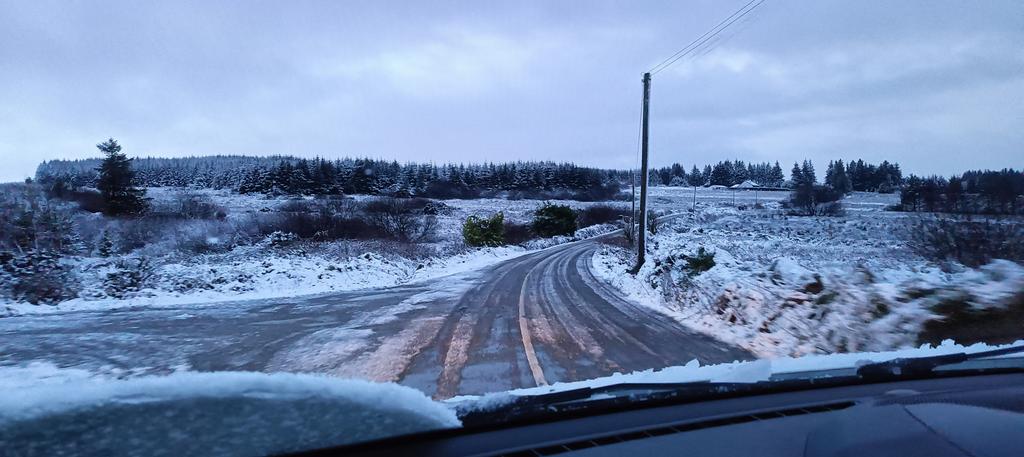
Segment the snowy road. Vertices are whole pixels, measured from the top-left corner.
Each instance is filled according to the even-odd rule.
[[[295,298],[164,309],[131,309],[0,319],[0,365],[21,365],[35,360],[115,375],[164,373],[178,369],[314,372],[403,383],[441,398],[462,394],[475,394],[682,364],[694,359],[711,363],[754,358],[748,353],[683,328],[668,317],[628,301],[592,275],[589,262],[600,242],[587,240],[524,255],[481,270],[414,285]]]

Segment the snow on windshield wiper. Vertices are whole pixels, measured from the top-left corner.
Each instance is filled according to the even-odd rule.
[[[533,395],[511,395],[486,406],[469,403],[456,408],[464,426],[500,423],[549,416],[564,417],[566,413],[577,411],[595,412],[612,408],[629,408],[652,404],[761,394],[765,392],[813,388],[931,377],[935,370],[960,363],[1024,352],[1024,345],[1008,348],[972,353],[960,353],[914,358],[899,358],[881,362],[868,363],[857,368],[855,373],[822,375],[825,371],[809,371],[788,373],[805,375],[776,377],[755,382],[718,382],[708,381],[653,383],[620,383],[594,387],[586,387]],[[957,369],[956,373],[963,373],[965,369]],[[1012,369],[1020,369],[1015,363]]]
[[[934,356],[911,358],[898,358],[882,362],[868,363],[857,368],[856,375],[862,379],[874,381],[894,379],[901,379],[931,376],[937,368],[949,365],[980,359],[1018,353],[1024,353],[1024,346],[1013,347],[972,353],[964,352]]]
[[[654,400],[661,400],[687,398],[700,398],[726,393],[753,383],[695,381],[674,383],[622,383],[596,387],[586,387],[535,395],[516,396],[512,399],[491,407],[471,406],[467,409],[460,409],[458,414],[464,425],[475,425],[485,423],[502,423],[515,419],[520,419],[552,413],[564,414],[568,411],[608,407],[616,405],[637,405]]]

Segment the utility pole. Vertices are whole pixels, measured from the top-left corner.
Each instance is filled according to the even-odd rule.
[[[651,76],[650,72],[645,72],[643,76],[642,132],[641,143],[641,171],[640,176],[641,190],[639,208],[639,228],[637,236],[637,262],[632,271],[634,274],[638,272],[645,260],[646,236],[647,210],[648,165],[648,144],[649,122],[649,104],[650,98]]]
[[[635,232],[636,224],[636,182],[635,169],[631,169],[630,173],[631,177],[631,215],[629,223],[629,236],[632,237]],[[627,240],[632,239],[636,239],[634,238],[627,238]]]

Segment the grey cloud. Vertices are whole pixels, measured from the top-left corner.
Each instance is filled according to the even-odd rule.
[[[94,156],[93,144],[110,135],[121,139],[128,152],[139,155],[241,154],[365,155],[403,160],[463,161],[537,159],[567,160],[600,166],[625,167],[634,162],[641,73],[745,2],[705,0],[685,2],[205,2],[5,2],[0,9],[0,154],[5,163],[0,181],[24,178],[41,159]],[[684,61],[655,77],[652,128],[653,163],[701,163],[728,158],[792,161],[806,157],[821,161],[837,158],[896,159],[909,171],[948,173],[971,167],[1022,167],[1024,108],[1024,4],[1014,1],[960,2],[949,1],[865,2],[768,0],[763,8],[692,61]]]

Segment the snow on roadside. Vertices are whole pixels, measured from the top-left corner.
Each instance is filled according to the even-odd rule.
[[[133,308],[148,308],[215,305],[227,302],[289,297],[387,287],[419,282],[473,271],[538,250],[614,231],[618,228],[613,224],[601,224],[578,230],[575,236],[533,240],[522,246],[487,247],[423,259],[412,259],[396,254],[381,254],[378,248],[368,248],[358,255],[332,256],[329,249],[279,249],[265,244],[238,247],[226,254],[203,255],[158,265],[152,273],[155,286],[130,293],[127,297],[113,298],[103,294],[103,281],[107,274],[116,271],[113,261],[106,259],[82,259],[75,264],[78,276],[90,284],[82,289],[92,293],[54,305],[38,305],[0,301],[0,317]]]
[[[651,239],[647,263],[636,277],[621,274],[632,259],[621,248],[605,247],[592,259],[595,273],[636,301],[668,314],[688,327],[749,350],[762,357],[887,350],[914,346],[925,322],[939,317],[931,311],[938,303],[957,302],[978,309],[1004,306],[1024,291],[1024,266],[1006,261],[997,261],[978,269],[962,269],[949,274],[910,253],[894,235],[905,222],[880,212],[859,212],[848,218],[792,218],[768,211],[742,211],[729,207],[711,207],[671,222]],[[688,269],[687,261],[701,247],[714,254],[715,267],[697,274]]]
[[[148,307],[204,306],[233,301],[288,297],[363,289],[387,287],[470,271],[524,254],[529,251],[521,247],[503,247],[479,249],[445,257],[415,260],[396,255],[384,255],[374,252],[334,259],[322,252],[308,253],[274,249],[264,245],[236,248],[229,257],[221,255],[203,256],[157,266],[153,274],[155,286],[135,292],[124,298],[110,298],[100,294],[67,300],[57,305],[34,305],[27,303],[0,303],[0,317],[7,316]],[[111,268],[109,262],[91,259],[78,264],[79,275],[96,283],[85,290],[103,291],[102,280]]]

